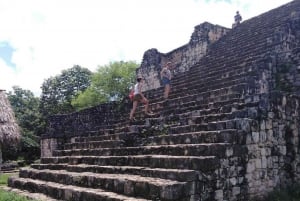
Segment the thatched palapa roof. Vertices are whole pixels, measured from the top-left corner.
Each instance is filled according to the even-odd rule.
[[[5,91],[0,89],[0,145],[4,145],[2,146],[8,145],[8,146],[12,144],[10,143],[14,143],[14,144],[18,142],[20,138],[20,130],[15,118],[14,113],[11,106],[9,101],[5,93]]]

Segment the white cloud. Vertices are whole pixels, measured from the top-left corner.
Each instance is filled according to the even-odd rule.
[[[165,53],[183,45],[188,42],[195,26],[205,21],[231,28],[235,11],[239,10],[244,20],[248,19],[290,1],[291,0],[233,0],[229,1],[185,0],[66,0],[5,0],[0,2],[0,22],[1,26],[0,41],[7,41],[15,50],[11,61],[16,64],[16,69],[12,70],[0,59],[0,87],[9,90],[12,85],[18,85],[24,89],[28,89],[39,95],[43,80],[60,73],[64,69],[69,68],[76,64],[86,67],[94,71],[98,65],[105,65],[111,61],[128,60],[134,60],[141,62],[143,53],[150,48],[156,48],[161,52]]]

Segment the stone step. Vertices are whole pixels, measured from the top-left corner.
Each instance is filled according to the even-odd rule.
[[[188,94],[188,95],[171,99],[169,99],[168,103],[170,106],[174,106],[184,104],[185,102],[196,101],[205,100],[209,100],[210,102],[214,102],[222,100],[222,99],[218,98],[221,96],[229,96],[232,94],[241,94],[247,89],[245,88],[249,85],[246,83],[240,83],[238,84],[233,86],[229,86],[205,92],[200,92],[202,91],[196,92],[196,91],[192,94]]]
[[[204,73],[209,72],[211,67],[214,65],[219,64],[224,65],[224,69],[229,66],[233,66],[233,67],[238,64],[238,61],[244,61],[248,64],[250,64],[254,61],[257,56],[261,56],[262,51],[263,52],[267,52],[271,48],[273,47],[268,46],[268,42],[263,37],[259,39],[259,44],[254,45],[256,44],[251,43],[247,40],[248,43],[244,44],[235,45],[234,47],[229,47],[231,50],[228,49],[228,46],[222,46],[216,47],[215,45],[214,51],[211,51],[201,59],[199,63],[203,63],[201,61],[206,59],[206,68],[203,69]],[[244,51],[239,51],[239,49],[241,49]],[[217,67],[219,66],[221,65],[217,65]]]
[[[254,69],[251,64],[262,56],[258,54],[253,55],[252,52],[247,52],[247,54],[239,55],[236,54],[232,55],[228,55],[228,57],[224,57],[223,55],[217,55],[213,56],[209,55],[204,56],[199,62],[199,63],[191,67],[190,71],[186,72],[181,75],[175,75],[173,81],[175,85],[180,83],[184,83],[189,78],[194,78],[198,77],[199,80],[204,80],[209,79],[214,76],[219,76],[220,79],[223,76],[227,77],[239,73],[246,72],[250,72]]]
[[[237,94],[231,94],[229,95],[227,94],[212,98],[208,99],[208,98],[203,99],[203,96],[195,98],[195,95],[184,97],[182,98],[187,98],[188,100],[186,101],[178,99],[177,98],[177,102],[172,100],[170,100],[167,106],[162,107],[159,103],[150,105],[151,108],[155,107],[157,108],[153,111],[157,114],[152,116],[157,117],[158,117],[163,114],[165,116],[175,113],[185,113],[188,111],[194,111],[198,108],[209,107],[211,107],[212,103],[216,102],[216,106],[218,104],[229,102],[233,100],[232,99],[240,101],[240,95],[239,93]],[[126,121],[128,122],[123,122],[122,127],[118,129],[116,125],[115,127],[117,128],[112,129],[103,129],[99,131],[97,131],[97,135],[109,135],[118,133],[123,132],[127,132],[131,130],[127,127],[133,122]],[[144,120],[149,118],[150,117],[145,117],[142,106],[141,106],[140,110],[136,111],[135,117],[140,120],[133,123],[134,125],[142,125],[144,124]],[[235,103],[234,107],[242,107],[242,104],[237,105]],[[163,111],[159,114],[158,112],[159,110]],[[117,124],[120,125],[122,124]]]
[[[210,156],[214,155],[220,158],[228,157],[227,152],[231,152],[232,149],[236,154],[235,148],[240,150],[240,146],[234,147],[236,146],[226,143],[207,143],[205,144],[187,144],[165,145],[154,145],[150,146],[130,147],[111,148],[95,149],[81,149],[61,150],[57,150],[52,154],[55,156],[112,156],[135,155],[147,155],[151,154],[156,155],[185,156]]]
[[[253,74],[253,67],[248,66],[243,63],[243,65],[237,62],[236,66],[232,66],[231,65],[229,69],[224,69],[224,66],[220,65],[222,67],[216,68],[209,69],[211,70],[205,74],[202,70],[196,71],[185,76],[179,77],[174,77],[174,79],[172,79],[172,86],[174,86],[174,91],[179,88],[185,88],[188,82],[189,86],[199,86],[199,87],[204,84],[206,84],[206,86],[210,86],[215,84],[218,83],[228,82],[229,80],[233,80],[244,79],[249,76]]]
[[[189,95],[193,95],[195,94],[208,92],[222,88],[226,88],[227,87],[229,88],[233,86],[238,85],[241,83],[247,83],[249,78],[245,77],[238,77],[236,78],[232,77],[228,77],[230,78],[225,78],[226,80],[219,81],[217,80],[212,81],[212,83],[207,83],[202,80],[202,81],[197,80],[193,82],[189,81],[186,82],[180,85],[178,85],[172,84],[172,90],[169,96],[169,99],[174,99]],[[162,95],[164,94],[157,93],[157,96],[153,97],[148,97],[148,99],[152,102],[158,102],[162,101]]]
[[[174,79],[172,79],[172,86],[174,86],[174,91],[178,90],[178,88],[183,88],[196,86],[199,87],[203,87],[205,83],[207,87],[208,86],[214,85],[218,83],[225,83],[231,80],[245,79],[246,78],[254,73],[250,67],[246,66],[242,65],[244,66],[236,66],[226,70],[224,68],[218,69],[212,69],[213,72],[209,72],[206,74],[204,74],[200,72],[192,74],[182,77],[174,77]]]
[[[129,127],[128,129],[129,123],[129,115],[128,117],[128,122],[125,122],[122,126],[118,127],[117,126],[114,128],[104,128],[100,130],[99,129],[95,128],[96,129],[97,129],[98,136],[99,135],[109,135],[117,133],[130,132]]]
[[[150,117],[157,117],[158,120],[161,121],[161,115],[166,116],[167,123],[171,118],[177,117],[178,118],[183,116],[183,114],[188,116],[187,113],[193,111],[193,113],[205,113],[209,114],[211,111],[220,112],[233,111],[245,107],[252,107],[257,105],[257,102],[249,103],[238,103],[233,100],[239,101],[243,100],[239,98],[235,98],[235,96],[240,96],[240,94],[235,95],[227,95],[216,97],[220,100],[216,102],[209,102],[209,100],[195,100],[187,102],[183,102],[177,103],[179,105],[172,105],[175,103],[168,103],[168,106],[164,107],[160,115],[155,109],[156,115],[149,117],[145,117],[143,113],[138,111],[135,116],[138,121],[132,122],[124,122],[123,127],[112,129],[104,129],[100,131],[94,132],[98,135],[109,135],[126,132],[130,132],[130,125],[144,125],[148,121],[154,118]],[[202,112],[196,109],[209,108],[211,109],[202,110]],[[214,105],[220,107],[218,108],[213,108]],[[220,105],[230,103],[227,105]],[[203,103],[202,105],[198,103]],[[228,97],[232,96],[232,98]],[[206,105],[203,104],[206,103]]]
[[[253,74],[253,68],[251,65],[247,65],[247,63],[251,63],[256,57],[251,57],[249,58],[245,58],[241,64],[240,60],[235,60],[235,64],[228,65],[227,62],[221,65],[217,65],[213,62],[213,69],[211,66],[207,67],[207,61],[203,62],[203,65],[197,64],[191,68],[191,70],[174,76],[172,80],[172,93],[178,89],[186,88],[183,84],[192,83],[187,86],[194,86],[195,84],[201,86],[201,84],[206,84],[207,87],[211,84],[219,83],[230,79],[233,80],[236,78],[244,78]],[[164,88],[160,87],[154,90],[145,91],[143,94],[151,100],[160,97],[163,93]],[[204,69],[209,69],[205,74]],[[227,64],[230,68],[224,68]]]
[[[85,136],[84,135],[76,136],[73,137],[68,140],[68,143],[79,143],[84,142],[82,143],[94,142],[99,143],[96,141],[108,141],[106,140],[112,141],[116,140],[122,142],[120,145],[125,146],[136,146],[142,143],[144,137],[147,137],[142,133],[141,132],[146,130],[149,126],[144,126],[145,122],[144,121],[140,121],[137,125],[128,125],[128,128],[129,132],[117,132],[113,134],[103,134],[96,131],[97,135],[96,134],[90,135],[89,134]],[[136,122],[133,123],[136,124]],[[63,148],[64,147],[60,148],[63,149]]]
[[[101,141],[114,141],[114,140],[118,141],[122,141],[127,138],[127,136],[137,135],[138,137],[138,133],[123,132],[123,133],[114,134],[106,135],[102,135],[97,133],[97,134],[81,136],[77,136],[70,139],[70,143],[84,143],[91,142],[96,141],[94,142]]]
[[[244,142],[244,134],[237,134],[235,129],[227,129],[229,130],[209,131],[205,131],[185,133],[175,134],[162,135],[154,136],[149,136],[146,138],[144,138],[144,143],[142,144],[149,145],[161,145],[184,144],[188,144],[195,143],[193,144],[202,143],[231,143],[235,144]],[[110,137],[113,139],[121,139],[126,140],[127,136],[133,135],[133,137],[129,139],[134,139],[140,136],[140,134],[136,134],[132,133],[133,134],[120,134],[101,136],[75,137],[72,141],[77,143],[84,142],[84,143],[97,141],[101,141]]]
[[[186,91],[182,89],[193,87],[193,86],[197,86],[197,88],[205,86],[211,86],[211,84],[219,84],[225,81],[237,79],[244,79],[249,76],[252,76],[253,72],[253,67],[250,65],[246,65],[247,61],[242,62],[241,64],[240,60],[237,60],[235,65],[230,65],[229,69],[224,68],[224,66],[227,62],[223,65],[216,66],[215,62],[212,67],[208,67],[208,73],[203,72],[202,67],[208,66],[205,61],[203,66],[196,65],[188,72],[175,76],[172,80],[172,93],[169,95],[171,96],[178,91]],[[149,98],[150,100],[155,99],[160,99],[163,93],[163,86],[155,90],[145,92],[145,96]]]
[[[218,63],[223,60],[233,61],[238,60],[243,60],[246,58],[252,59],[248,56],[259,55],[261,55],[260,52],[266,52],[271,48],[272,48],[266,39],[268,37],[273,34],[271,30],[270,32],[263,32],[252,34],[254,33],[248,35],[246,40],[241,39],[234,45],[229,45],[231,46],[221,44],[217,41],[214,45],[212,45],[208,53],[199,61],[203,60],[203,58],[207,58],[211,59],[210,62],[207,62],[208,65],[211,65],[211,63],[215,62],[215,64]],[[228,37],[229,37],[229,35],[224,37],[224,39]],[[253,42],[250,38],[254,38]],[[206,69],[204,70],[208,70],[210,69]],[[230,41],[227,42],[230,43]],[[244,51],[239,51],[242,50]]]
[[[146,125],[148,123],[142,123],[145,125],[132,125],[130,129],[132,133],[122,133],[111,135],[93,136],[85,138],[75,138],[77,139],[81,139],[81,141],[95,140],[102,141],[100,140],[110,139],[114,140],[115,139],[124,141],[124,146],[137,146],[140,144],[145,144],[145,139],[151,136],[161,136],[177,134],[184,133],[190,133],[204,131],[218,131],[230,129],[241,129],[247,129],[248,132],[253,126],[253,130],[257,130],[257,124],[254,120],[246,118],[240,118],[234,117],[234,119],[227,119],[223,121],[213,121],[206,123],[196,124],[193,121],[175,123],[171,125],[165,125],[162,120],[161,125],[156,125],[152,126]],[[253,117],[255,117],[255,111],[252,110],[253,114],[248,114]],[[236,113],[240,117],[245,112],[241,110],[241,114]],[[131,142],[137,142],[136,144],[132,144]],[[249,110],[248,113],[252,113]],[[159,120],[154,121],[160,121]],[[245,127],[248,126],[248,128]]]
[[[114,174],[112,173],[120,174],[124,174],[139,175],[145,177],[150,177],[166,179],[179,181],[184,182],[194,181],[199,179],[201,177],[205,177],[199,172],[194,170],[182,169],[170,169],[156,168],[152,168],[133,166],[103,166],[95,165],[79,164],[75,165],[63,164],[31,164],[31,168],[42,170],[44,169],[59,170],[65,170],[71,172],[88,172],[99,173]]]
[[[239,97],[242,95],[237,93],[236,94],[224,95],[219,96],[218,98],[214,98],[214,100],[210,99],[211,98],[205,99],[198,99],[187,102],[182,103],[181,105],[173,106],[171,105],[173,104],[166,103],[163,109],[162,113],[166,116],[170,115],[171,114],[184,114],[188,112],[199,112],[200,110],[211,109],[221,109],[223,106],[233,104],[231,105],[239,103],[237,102],[245,101]]]
[[[111,166],[138,166],[154,168],[177,169],[185,169],[198,170],[204,172],[212,171],[220,166],[218,157],[212,156],[181,156],[159,155],[134,155],[130,156],[74,156],[52,157],[47,157],[41,158],[41,163],[50,163],[54,164],[65,163],[76,165],[74,164],[86,164],[90,165]]]
[[[103,135],[108,135],[113,134],[116,132],[114,131],[123,132],[129,132],[128,127],[129,121],[128,117],[129,117],[129,112],[128,115],[126,114],[126,118],[124,118],[121,120],[115,121],[111,121],[111,124],[108,124],[108,123],[93,127],[94,130],[85,129],[79,130],[75,131],[77,132],[72,132],[69,131],[65,133],[64,132],[65,136],[71,137],[70,138],[78,136],[84,136]],[[50,137],[51,139],[51,135],[44,135],[42,136],[48,138]],[[56,134],[54,135],[58,136],[60,135]]]
[[[257,58],[254,56],[250,57],[247,55],[244,56],[246,57],[242,59],[238,58],[233,61],[228,59],[224,59],[218,62],[209,58],[203,58],[200,64],[195,65],[186,75],[182,76],[175,77],[172,80],[172,85],[177,86],[182,85],[185,83],[189,83],[189,79],[196,80],[200,83],[205,83],[208,81],[210,84],[213,80],[214,77],[218,84],[224,81],[222,80],[228,80],[228,79],[237,77],[239,73],[241,78],[251,76],[251,74],[255,73],[254,69],[251,64]],[[241,64],[241,60],[243,61]]]
[[[161,121],[159,125],[148,125],[147,121],[141,120],[139,121],[138,125],[133,125],[129,126],[130,133],[127,134],[123,133],[116,133],[112,135],[112,137],[119,136],[123,136],[123,141],[126,141],[124,146],[134,146],[134,144],[130,144],[130,140],[136,141],[134,140],[138,139],[143,138],[151,136],[175,134],[195,132],[202,131],[212,131],[217,130],[215,131],[230,129],[234,129],[242,127],[239,124],[240,119],[241,122],[248,121],[247,125],[251,123],[253,126],[257,126],[256,121],[247,118],[243,119],[244,115],[243,114],[247,113],[251,118],[255,118],[257,115],[257,110],[249,108],[248,111],[234,111],[237,116],[232,115],[232,113],[229,113],[233,119],[226,119],[225,117],[218,122],[217,121],[215,115],[212,115],[211,120],[204,123],[197,124],[194,122],[187,119],[186,120],[182,119],[181,121],[175,122],[172,124],[164,124],[163,120],[158,118],[154,121],[158,122]],[[103,135],[103,137],[109,136],[111,135]],[[218,114],[220,117],[224,114]],[[132,123],[135,124],[135,122]]]
[[[64,145],[64,149],[87,149],[104,148],[108,148],[119,147],[123,146],[123,141],[119,140],[105,140],[101,141],[95,141],[87,143],[86,142],[82,142],[78,143],[78,142],[69,143],[65,143]]]
[[[236,118],[234,119],[226,120],[222,121],[218,121],[200,124],[185,125],[173,126],[168,128],[168,133],[176,134],[192,132],[205,131],[215,131],[231,129],[239,129],[248,132],[253,131],[257,131],[258,127],[257,121],[256,121],[252,119],[245,118],[239,119],[241,118]]]
[[[110,200],[119,201],[146,201],[146,199],[131,197],[103,190],[98,188],[99,189],[81,187],[61,184],[53,182],[48,182],[39,180],[35,180],[27,178],[20,178],[10,177],[8,185],[11,187],[29,191],[31,193],[42,193],[46,195],[59,200],[72,201],[91,201],[95,200],[112,201]],[[130,191],[130,186],[124,190],[129,194],[131,192],[134,197],[134,192]]]
[[[193,94],[189,94],[175,98],[169,99],[166,105],[161,102],[159,102],[160,106],[155,105],[154,107],[159,109],[160,110],[164,110],[165,107],[169,108],[180,107],[184,104],[188,102],[189,103],[195,101],[217,102],[220,101],[225,100],[230,97],[232,96],[235,98],[241,98],[241,94],[245,94],[246,91],[251,92],[248,87],[248,83],[239,83],[239,84],[232,86],[217,89],[205,92],[196,92]],[[136,114],[136,116],[143,117],[144,117],[144,115],[141,111],[142,111],[144,106],[140,105]],[[152,107],[152,103],[150,100],[151,104],[150,107]]]
[[[222,143],[241,144],[245,144],[246,140],[246,134],[244,133],[239,133],[234,129],[229,129],[227,130],[211,131],[207,131],[193,132],[187,133],[173,134],[157,136],[150,136],[147,138],[145,143],[151,145],[160,145],[167,144],[165,145],[180,144],[186,144],[195,143],[193,144],[202,143]]]
[[[259,102],[254,103],[233,104],[222,106],[224,107],[210,109],[200,110],[193,110],[192,112],[178,113],[174,114],[172,113],[167,116],[163,118],[162,117],[156,118],[148,118],[144,120],[144,124],[150,126],[164,124],[170,125],[175,124],[179,125],[192,124],[198,124],[221,120],[227,120],[235,118],[240,118],[252,116],[250,117],[255,118],[258,116],[258,109],[257,109]]]
[[[223,121],[232,119],[237,118],[244,118],[249,117],[248,112],[249,114],[249,107],[248,109],[247,107],[242,109],[226,113],[215,113],[207,114],[203,115],[193,116],[189,118],[189,124],[200,124],[212,122]]]
[[[160,105],[162,105],[161,101],[160,103],[155,103],[150,105],[150,108],[155,108],[154,110],[158,111],[162,110],[166,110],[170,111],[172,109],[174,112],[174,107],[183,108],[181,107],[185,102],[189,102],[186,104],[190,105],[199,106],[198,102],[210,102],[226,100],[228,96],[233,96],[240,97],[240,92],[235,94],[233,94],[227,95],[229,94],[219,95],[221,94],[211,96],[211,93],[202,93],[201,96],[196,96],[195,98],[195,95],[182,97],[185,98],[184,100],[176,99],[169,101],[168,105],[163,107]],[[128,132],[128,121],[123,121],[123,122],[115,124],[115,126],[110,126],[109,129],[105,128],[102,129],[97,132],[100,134],[113,134],[117,132],[124,132],[122,131]],[[141,104],[136,113],[136,117],[139,118],[146,118],[142,110],[143,110],[143,106]],[[124,126],[122,128],[118,128],[118,126],[122,126],[120,125]],[[240,88],[237,86],[235,86],[235,88]],[[227,90],[228,92],[228,89],[224,89]],[[175,105],[178,104],[178,106]],[[157,115],[159,115],[158,112]],[[176,108],[175,109],[177,112]]]
[[[58,183],[66,185],[70,185],[83,187],[88,188],[99,188],[120,194],[125,194],[123,195],[130,196],[134,191],[134,195],[148,199],[153,199],[157,198],[163,200],[175,200],[182,199],[186,197],[190,197],[192,193],[190,187],[197,181],[186,182],[182,182],[171,180],[156,178],[147,177],[143,177],[138,175],[116,174],[109,174],[99,173],[85,172],[84,174],[76,172],[70,172],[63,170],[51,170],[47,169],[43,170],[39,170],[30,168],[20,170],[20,178],[28,178],[32,179]],[[126,192],[129,185],[131,188],[131,192]]]
[[[185,103],[182,109],[182,107],[174,108],[178,111],[180,108],[182,111],[182,113],[178,112],[177,111],[175,115],[169,115],[173,113],[170,111],[172,110],[164,111],[164,114],[169,114],[165,118],[165,119],[169,119],[173,116],[183,117],[187,117],[190,116],[190,117],[202,115],[215,114],[222,112],[224,112],[228,113],[242,108],[246,106],[246,104],[244,103],[239,103],[238,101],[242,100],[240,99],[235,99],[231,100],[227,100],[218,102],[216,102],[221,104],[219,105],[214,104],[210,104],[200,105],[195,103],[195,101],[189,103]]]
[[[229,89],[234,87],[243,83],[247,83],[248,81],[243,78],[244,79],[235,80],[231,80],[227,82],[215,83],[216,84],[206,85],[205,83],[201,84],[203,86],[199,86],[183,87],[180,88],[180,91],[172,91],[172,92],[169,97],[169,99],[175,99],[186,96],[191,95],[196,95],[202,93],[212,94],[209,92],[214,92],[212,91],[220,89],[224,88],[228,88]],[[232,92],[234,92],[233,90]]]
[[[188,113],[204,113],[208,114],[211,111],[226,111],[237,109],[242,107],[244,99],[239,98],[241,94],[231,94],[229,95],[219,96],[217,101],[214,102],[210,99],[195,100],[188,102],[181,103],[181,105],[163,104],[162,102],[154,103],[150,104],[149,108],[157,114],[152,116],[158,118],[163,114],[168,120],[168,116],[173,116],[174,113],[179,115]],[[142,106],[140,109],[138,109],[135,115],[137,121],[134,122],[134,125],[141,125],[145,124],[145,120],[152,118],[150,117],[145,117],[144,114]],[[105,131],[101,132],[95,131],[93,135],[104,135],[108,133],[113,134],[113,130],[109,131]],[[130,123],[132,126],[132,122],[125,121],[116,125],[115,127],[119,127],[117,125],[124,127],[128,126]],[[251,103],[247,103],[248,105]],[[232,106],[232,108],[229,107]],[[89,135],[91,134],[86,134]]]
[[[192,93],[193,89],[188,92],[184,92],[181,96],[170,98],[166,101],[165,100],[157,101],[151,101],[149,105],[150,110],[154,112],[155,113],[164,113],[167,111],[175,108],[176,109],[183,106],[182,111],[184,111],[185,107],[196,106],[202,108],[206,106],[210,103],[219,102],[226,100],[237,99],[241,98],[243,95],[243,91],[246,91],[241,88],[237,92],[233,91],[228,88],[229,89],[224,89],[216,91],[215,93],[221,93],[217,96],[212,93],[208,92],[196,92]],[[144,112],[144,106],[140,104],[137,109],[135,115],[141,117],[145,117]],[[245,83],[239,83],[238,85],[243,88],[247,87]]]
[[[145,127],[145,121],[147,118],[154,117],[158,118],[161,115],[157,113],[157,114],[145,117],[144,114],[140,116],[144,116],[142,117],[136,117],[136,120],[134,121],[130,121],[128,118],[128,121],[123,123],[125,124],[121,126],[123,127],[117,127],[114,129],[106,129],[99,131],[100,130],[95,131],[93,135],[92,136],[108,136],[113,135],[125,134],[136,133],[135,129],[132,129],[132,126],[136,126]],[[90,134],[88,132],[86,136],[91,136]],[[74,137],[76,137],[75,135]]]

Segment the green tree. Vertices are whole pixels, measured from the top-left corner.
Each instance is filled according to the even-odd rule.
[[[17,86],[13,86],[13,92],[8,92],[8,98],[11,104],[13,109],[21,131],[21,145],[17,153],[12,150],[4,150],[4,158],[16,157],[12,154],[14,153],[28,160],[32,160],[40,157],[40,153],[39,136],[44,132],[45,128],[45,122],[42,116],[39,111],[39,105],[40,103],[39,98],[35,97],[33,93],[29,90],[25,90]]]
[[[131,61],[125,62],[122,61],[118,62],[111,62],[109,65],[99,66],[96,73],[93,74],[91,84],[89,88],[80,94],[77,98],[72,101],[72,104],[75,108],[80,109],[97,105],[104,102],[113,101],[118,101],[128,94],[128,90],[129,86],[133,84],[136,72],[136,69],[138,66],[137,62]]]
[[[90,86],[92,72],[86,68],[83,68],[77,65],[76,65],[71,68],[63,71],[62,70],[61,74],[54,77],[51,77],[44,81],[41,88],[42,89],[41,100],[41,111],[45,117],[55,114],[62,113],[67,113],[75,111],[71,103],[72,99],[76,98],[76,96]]]

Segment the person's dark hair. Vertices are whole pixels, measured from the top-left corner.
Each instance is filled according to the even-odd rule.
[[[137,82],[139,82],[143,79],[139,77],[138,77],[137,80]]]

